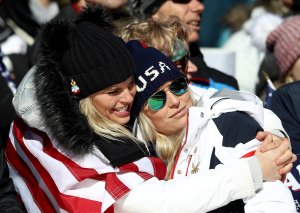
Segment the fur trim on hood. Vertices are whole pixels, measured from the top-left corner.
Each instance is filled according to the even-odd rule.
[[[121,164],[127,163],[147,155],[145,151],[146,149],[143,145],[139,146],[134,142],[126,138],[121,141],[116,139],[115,141],[104,138],[95,133],[89,124],[85,115],[81,113],[79,105],[80,99],[71,93],[69,83],[63,74],[61,62],[63,51],[66,46],[67,42],[64,42],[73,25],[65,21],[59,21],[55,20],[43,27],[42,36],[42,44],[43,48],[40,60],[33,75],[33,80],[36,91],[36,97],[42,119],[49,132],[58,142],[58,146],[67,154],[71,156],[79,157],[85,154],[91,153],[96,146],[105,156],[110,161],[113,166],[117,166]],[[99,20],[99,16],[92,12],[92,16],[88,16],[88,13],[84,13],[84,16],[80,17],[77,21],[82,21],[84,20],[91,21],[96,19]],[[102,22],[99,27],[108,27],[110,24]],[[103,9],[98,9],[98,13],[103,13]],[[89,9],[88,12],[95,10]]]

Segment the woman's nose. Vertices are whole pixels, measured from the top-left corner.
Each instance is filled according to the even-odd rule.
[[[134,96],[130,90],[126,89],[122,92],[122,97],[125,102],[130,104],[131,103],[133,102],[134,98]]]
[[[167,106],[171,108],[178,108],[180,104],[179,96],[174,95],[172,92],[168,91],[166,93],[167,102]]]

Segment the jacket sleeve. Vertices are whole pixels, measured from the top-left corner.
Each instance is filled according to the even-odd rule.
[[[256,132],[260,129],[258,124],[255,120],[248,117],[245,113],[237,112],[231,113],[226,113],[221,116],[219,120],[214,120],[219,130],[222,134],[223,138],[223,142],[222,146],[227,148],[231,147],[232,151],[227,155],[219,155],[221,163],[233,161],[238,158],[245,158],[250,157],[254,154],[257,147],[260,143],[258,140],[254,139]],[[245,212],[279,212],[296,212],[294,201],[291,193],[287,186],[283,183],[279,181],[274,182],[264,182],[262,190],[256,195],[248,199],[244,200],[246,203],[245,208]],[[232,128],[226,128],[226,126],[230,126]],[[240,140],[240,143],[236,142]]]
[[[283,127],[282,123],[278,116],[272,111],[268,109],[264,108],[264,127],[263,127],[265,131],[268,131],[280,137],[284,137],[288,138],[288,134],[287,133]]]
[[[244,201],[246,202],[245,209],[245,213],[255,212],[268,213],[283,213],[281,212],[289,213],[293,213],[297,212],[293,197],[290,191],[286,185],[279,181],[274,181],[276,182],[264,182],[263,185],[263,189],[254,196],[247,200]]]
[[[178,213],[187,212],[191,213],[196,212],[206,212],[224,205],[234,200],[243,198],[255,195],[255,191],[262,185],[261,174],[254,174],[254,173],[251,167],[254,164],[259,167],[258,162],[255,158],[238,160],[232,166],[219,165],[216,169],[196,174],[191,176],[165,181],[160,181],[155,178],[153,178],[141,184],[133,189],[126,195],[120,199],[115,204],[115,213],[140,213],[167,212]]]

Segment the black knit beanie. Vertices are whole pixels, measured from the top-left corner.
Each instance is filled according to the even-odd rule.
[[[153,15],[160,7],[166,0],[129,0],[129,8],[131,13],[133,17],[140,19],[145,19]]]
[[[130,40],[126,45],[127,48],[132,55],[136,65],[135,81],[136,83],[137,91],[131,111],[133,118],[136,118],[141,110],[142,107],[151,95],[157,91],[163,84],[171,80],[173,80],[179,77],[185,77],[185,76],[170,59],[158,50],[152,47],[148,47],[136,40]]]
[[[69,88],[69,91],[81,99],[86,97],[110,86],[121,82],[133,75],[135,70],[135,66],[131,56],[125,46],[125,42],[120,38],[112,34],[110,30],[109,18],[106,13],[103,13],[103,8],[90,7],[85,10],[74,23],[61,24],[59,21],[55,21],[47,27],[48,29],[44,31],[44,35],[50,32],[52,36],[46,35],[49,37],[48,44],[52,45],[52,50],[57,49],[57,57],[61,64],[61,72]],[[53,45],[54,36],[58,38],[58,44]]]

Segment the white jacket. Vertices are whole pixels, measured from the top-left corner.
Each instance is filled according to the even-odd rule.
[[[176,179],[185,176],[193,176],[199,173],[205,172],[223,165],[230,165],[238,159],[252,156],[260,142],[255,139],[256,133],[262,127],[268,130],[275,127],[280,129],[280,122],[276,124],[277,116],[273,117],[270,112],[267,117],[272,118],[272,125],[268,124],[263,118],[264,112],[261,101],[254,95],[236,91],[227,91],[215,92],[215,90],[208,90],[208,92],[202,96],[197,107],[191,107],[189,110],[186,138],[184,142],[174,166],[173,178]],[[266,212],[279,213],[296,212],[294,201],[291,193],[287,186],[279,181],[274,182],[265,182],[262,190],[254,196],[244,200],[246,203],[245,207],[245,212]],[[219,192],[221,198],[222,192]]]

